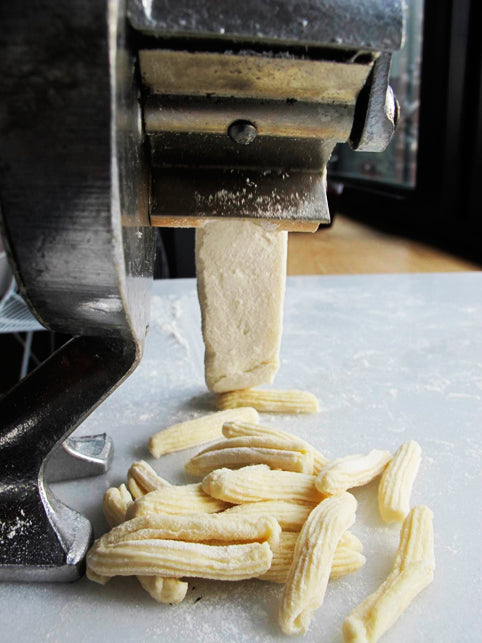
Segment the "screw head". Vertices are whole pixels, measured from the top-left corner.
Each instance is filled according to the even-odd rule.
[[[245,120],[236,120],[228,127],[228,136],[236,143],[242,145],[247,145],[253,142],[257,135],[257,128],[252,122]]]

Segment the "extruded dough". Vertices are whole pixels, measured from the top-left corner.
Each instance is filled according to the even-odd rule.
[[[392,626],[415,597],[428,585],[432,582],[435,568],[434,551],[433,514],[428,507],[422,505],[416,507],[408,514],[403,523],[400,535],[400,542],[391,573],[375,592],[369,596],[349,614],[343,625],[344,642],[349,643],[375,643]]]
[[[228,421],[236,421],[259,422],[259,416],[256,409],[246,407],[221,411],[176,424],[160,431],[151,437],[149,443],[149,450],[154,457],[158,458],[162,455],[185,449],[218,439],[222,437],[222,425]]]
[[[149,464],[142,460],[134,463],[129,469],[128,474],[129,486],[135,485],[136,494],[133,494],[135,498],[140,497],[148,493],[148,492],[163,488],[167,486],[171,486],[169,482],[159,476]]]
[[[205,493],[219,500],[236,504],[269,500],[282,500],[315,503],[321,502],[325,496],[314,487],[315,476],[307,474],[278,470],[273,470],[262,464],[258,465],[246,466],[237,470],[222,468],[213,471],[204,478],[201,485]]]
[[[123,541],[163,539],[193,542],[207,542],[212,545],[215,540],[221,544],[236,544],[248,542],[268,542],[272,550],[276,550],[279,542],[281,528],[276,519],[270,516],[229,515],[225,513],[213,514],[193,514],[188,515],[152,514],[131,519],[114,528],[96,541],[92,549],[109,547]]]
[[[188,584],[181,580],[172,578],[166,579],[159,576],[137,576],[139,582],[145,591],[155,600],[160,603],[178,604],[186,597]],[[108,523],[112,527],[117,527],[123,523],[128,509],[133,503],[133,498],[123,483],[119,488],[111,488],[106,491],[103,502],[104,513]],[[157,484],[161,483],[168,486],[168,482],[158,477],[147,463],[140,461],[131,467],[130,472],[142,474],[142,482],[148,487],[147,480]],[[87,567],[86,574],[89,579],[102,585],[106,584],[111,579],[109,575],[100,576]],[[136,479],[132,478],[133,484],[137,485]],[[125,528],[120,526],[121,530]]]
[[[153,540],[142,540],[122,541],[106,547],[92,548],[87,555],[87,564],[93,572],[102,576],[128,575],[159,576],[166,578],[174,578],[187,576],[225,580],[241,580],[258,576],[264,573],[270,568],[272,560],[272,552],[267,542],[260,543],[256,542],[237,545],[221,546],[171,540],[155,539]]]
[[[128,508],[133,503],[133,499],[131,495],[124,484],[117,487],[108,488],[104,495],[103,502],[103,509],[106,520],[110,527],[114,527],[120,524],[125,520],[125,516]]]
[[[196,264],[198,292],[202,316],[202,329],[205,346],[205,377],[208,388],[215,392],[244,389],[272,382],[279,367],[279,354],[286,275],[287,233],[267,230],[262,224],[239,220],[209,222],[196,231]]]
[[[212,497],[204,492],[200,484],[192,484],[188,485],[178,485],[166,486],[165,488],[150,492],[137,499],[129,508],[127,514],[127,519],[131,519],[135,517],[161,513],[176,514],[207,513],[215,513],[225,509],[230,505]]]
[[[385,470],[380,481],[378,492],[379,509],[382,519],[387,522],[402,522],[410,509],[410,497],[413,484],[419,468],[422,453],[420,445],[412,440],[402,444]]]
[[[204,476],[216,469],[225,467],[235,469],[245,466],[260,464],[266,464],[272,468],[309,474],[313,474],[313,455],[311,451],[300,446],[298,442],[270,436],[242,436],[244,437],[223,440],[197,454],[185,464],[185,471],[192,475]]]
[[[353,455],[340,458],[333,460],[323,467],[317,477],[315,483],[318,490],[325,495],[335,495],[352,488],[365,485],[383,472],[391,458],[391,453],[388,451],[374,449],[366,455]]]
[[[229,439],[245,436],[269,436],[289,440],[295,440],[302,449],[312,450],[314,460],[313,467],[313,472],[315,475],[328,463],[328,459],[319,451],[313,447],[307,442],[289,432],[261,425],[243,421],[232,421],[223,423],[222,434]]]
[[[268,501],[249,502],[231,507],[225,510],[222,515],[245,515],[255,517],[271,516],[275,518],[284,532],[299,532],[304,523],[313,509],[316,505],[312,503],[281,500],[266,500]]]
[[[338,543],[334,555],[330,575],[330,579],[337,578],[350,574],[358,570],[365,564],[366,560],[361,552],[362,548],[361,542],[350,532],[346,531],[341,537]],[[285,583],[287,579],[293,560],[294,553],[299,533],[282,531],[279,544],[276,550],[273,554],[273,559],[270,569],[259,578],[263,580],[278,583]]]
[[[234,391],[226,392],[218,395],[217,401],[217,405],[220,410],[232,409],[240,407],[249,406],[254,408],[258,411],[268,413],[288,413],[292,414],[309,413],[316,413],[319,409],[317,398],[312,394],[305,391],[293,390],[240,389]]]
[[[301,634],[306,632],[314,612],[323,602],[335,552],[342,534],[354,523],[357,503],[352,495],[346,492],[339,495],[327,498],[318,505],[311,513],[304,525],[297,540],[279,611],[279,624],[285,634]]]

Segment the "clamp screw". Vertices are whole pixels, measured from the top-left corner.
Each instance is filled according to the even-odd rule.
[[[228,127],[228,136],[236,143],[242,145],[248,145],[257,137],[257,128],[252,122],[245,120],[236,120]]]

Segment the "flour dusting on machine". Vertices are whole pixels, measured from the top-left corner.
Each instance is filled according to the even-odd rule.
[[[336,142],[348,141],[355,150],[384,150],[392,136],[399,112],[388,79],[391,53],[403,44],[403,0],[130,0],[40,0],[34,3],[12,2],[1,4],[0,173],[1,226],[6,248],[24,297],[43,326],[75,336],[0,400],[0,580],[67,581],[79,577],[92,536],[90,522],[55,499],[48,481],[106,470],[110,455],[108,438],[100,435],[64,443],[69,435],[139,364],[148,327],[154,248],[154,226],[195,227],[210,218],[262,219],[274,230],[313,230],[329,220],[326,192],[326,165]]]

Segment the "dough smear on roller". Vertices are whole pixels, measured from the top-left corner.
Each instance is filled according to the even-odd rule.
[[[196,231],[196,263],[198,290],[202,316],[202,329],[205,346],[205,377],[208,388],[216,393],[252,387],[272,382],[278,369],[286,275],[287,233],[267,230],[263,225],[247,221],[231,221],[207,222]]]

